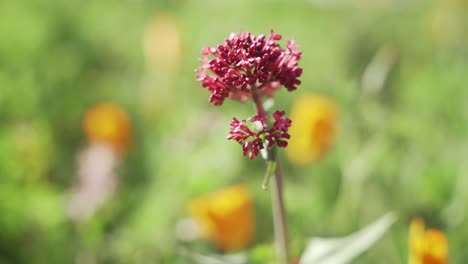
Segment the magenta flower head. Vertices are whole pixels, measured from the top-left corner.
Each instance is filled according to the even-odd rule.
[[[287,131],[291,124],[291,120],[287,118],[283,119],[282,117],[286,113],[283,111],[276,111],[273,115],[275,120],[271,127],[266,126],[269,118],[267,114],[258,114],[250,119],[251,122],[259,122],[261,127],[258,131],[254,132],[250,128],[246,126],[246,120],[239,121],[234,117],[230,124],[231,128],[227,139],[236,141],[242,145],[244,157],[248,155],[250,159],[251,159],[258,155],[260,150],[266,148],[264,147],[271,148],[276,144],[280,147],[286,147],[288,142],[284,140],[291,138]]]
[[[231,123],[231,127],[228,139],[237,141],[243,147],[243,154],[251,159],[257,156],[262,149],[269,149],[275,146],[285,147],[290,136],[287,132],[292,120],[284,117],[285,111],[274,111],[272,122],[269,122],[270,117],[263,108],[262,97],[273,97],[275,91],[283,86],[289,91],[294,91],[301,82],[298,78],[302,73],[302,68],[298,67],[298,62],[302,54],[292,40],[287,41],[285,50],[277,42],[283,37],[272,30],[268,38],[264,35],[255,36],[248,33],[231,34],[229,38],[221,45],[216,48],[207,47],[202,50],[202,65],[197,71],[196,77],[203,87],[208,89],[211,93],[209,101],[216,106],[222,105],[226,98],[243,102],[249,99],[253,100],[257,109],[257,114],[251,118],[252,128],[248,127],[246,120],[240,121],[234,117]],[[254,123],[258,124],[257,129],[253,128]]]
[[[298,52],[293,40],[287,41],[287,48],[283,49],[276,41],[281,40],[282,36],[274,33],[272,30],[268,39],[264,35],[254,36],[249,33],[231,34],[224,44],[214,48],[207,47],[202,50],[203,57],[202,60],[203,65],[199,69],[197,73],[197,79],[201,82],[203,87],[207,88],[211,93],[209,101],[215,105],[222,105],[226,98],[236,99],[242,101],[247,100],[251,95],[252,90],[255,89],[261,95],[273,96],[273,92],[282,85],[286,87],[288,91],[294,91],[301,82],[297,79],[302,73],[302,68],[298,67],[297,65],[302,53]],[[215,58],[209,59],[207,55],[211,55]]]

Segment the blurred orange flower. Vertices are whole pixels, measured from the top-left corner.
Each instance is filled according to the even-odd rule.
[[[285,152],[288,158],[293,164],[302,165],[317,160],[322,157],[324,153],[328,150],[335,140],[337,117],[337,105],[330,99],[318,95],[306,94],[298,97],[294,103],[291,114],[292,125],[289,130],[291,138]]]
[[[100,103],[90,108],[85,114],[83,122],[83,126],[85,134],[91,144],[102,144],[109,145],[115,152],[120,154],[124,152],[130,143],[131,133],[131,123],[127,111],[118,105],[110,103]]]
[[[409,235],[409,264],[443,264],[448,263],[448,240],[445,234],[439,230],[435,229],[430,229],[426,230],[424,221],[419,218],[411,220]]]
[[[255,226],[252,197],[248,188],[242,185],[236,185],[215,192],[211,194],[193,199],[190,204],[190,211],[192,216],[200,227],[203,236],[212,241],[221,249],[225,251],[239,250],[247,246],[254,236],[255,230]]]

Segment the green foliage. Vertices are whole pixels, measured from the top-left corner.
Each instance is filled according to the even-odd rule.
[[[410,4],[405,1],[389,1],[388,7],[378,6],[371,1],[329,1],[336,4],[317,4],[324,1],[145,1],[67,1],[33,0],[29,1],[0,1],[0,263],[116,263],[184,263],[175,234],[177,220],[187,216],[186,205],[190,198],[233,183],[243,182],[254,190],[257,232],[251,255],[253,263],[265,263],[273,258],[270,196],[260,188],[266,165],[259,159],[251,161],[241,156],[239,146],[225,140],[229,121],[233,115],[247,118],[251,112],[250,106],[227,102],[222,110],[207,103],[208,94],[195,80],[193,70],[199,66],[200,49],[209,43],[216,46],[232,31],[246,30],[255,33],[266,33],[272,28],[286,39],[295,38],[302,51],[303,83],[295,93],[279,92],[275,103],[288,109],[297,94],[312,92],[325,94],[335,99],[340,106],[340,131],[336,146],[318,163],[298,168],[284,160],[286,201],[292,240],[302,247],[311,236],[337,236],[349,234],[388,211],[396,211],[400,217],[388,236],[361,257],[358,263],[374,263],[384,258],[395,264],[407,259],[407,225],[412,216],[423,216],[429,224],[447,232],[450,243],[450,258],[455,263],[467,263],[468,256],[464,247],[468,236],[466,181],[468,139],[467,76],[466,19],[458,19],[454,25],[433,18],[468,10],[460,1],[438,1]],[[77,174],[77,155],[87,144],[81,125],[83,114],[89,106],[102,101],[118,102],[129,110],[133,121],[134,143],[117,170],[120,180],[118,192],[87,222],[75,224],[67,216],[69,196]],[[182,38],[182,58],[175,68],[161,67],[152,70],[145,66],[142,41],[145,27],[152,17],[169,11],[179,19]],[[381,47],[391,47],[397,57],[379,92],[367,94],[361,79]],[[200,246],[203,254],[215,250],[210,247]],[[296,246],[292,252],[300,254]]]

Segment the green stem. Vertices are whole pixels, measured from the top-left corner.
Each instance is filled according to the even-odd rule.
[[[272,189],[271,193],[272,195],[273,219],[274,219],[275,243],[277,255],[277,259],[279,264],[288,264],[289,259],[288,240],[287,223],[284,203],[283,194],[283,183],[281,167],[278,159],[277,161],[276,168],[273,179],[271,183]]]
[[[275,172],[276,166],[276,161],[272,160],[268,160],[267,163],[267,171],[266,171],[262,185],[262,189],[266,191],[268,188],[269,183],[272,176]]]
[[[283,194],[283,184],[281,167],[274,148],[272,150],[268,152],[267,163],[267,170],[264,181],[262,186],[263,188],[267,187],[269,179],[270,179],[272,170],[274,170],[274,176],[271,182],[272,190],[271,189],[272,200],[273,220],[274,224],[275,244],[278,264],[289,264],[289,254],[287,224]],[[257,92],[257,89],[252,89],[252,98],[255,104],[258,113],[265,113],[261,100]]]

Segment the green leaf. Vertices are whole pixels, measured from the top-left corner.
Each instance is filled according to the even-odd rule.
[[[275,172],[276,168],[276,161],[274,160],[268,160],[267,163],[267,168],[262,185],[262,189],[267,190],[268,190],[268,188],[269,182],[272,176]]]
[[[247,264],[248,262],[247,256],[246,254],[242,252],[234,254],[214,255],[204,255],[190,251],[187,249],[183,249],[182,248],[181,253],[190,259],[193,263],[204,264]]]
[[[350,263],[355,258],[368,249],[375,243],[378,241],[397,219],[396,215],[391,211],[380,218],[362,229],[352,234],[345,237],[331,238],[312,238],[309,242],[302,257],[301,256],[300,264],[332,264]]]

